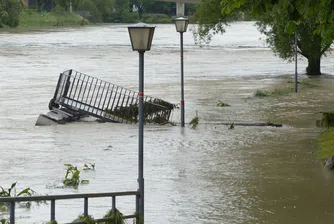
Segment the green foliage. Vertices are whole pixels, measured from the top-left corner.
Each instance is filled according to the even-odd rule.
[[[82,0],[78,6],[77,9],[81,11],[89,11],[91,16],[89,17],[89,21],[94,22],[100,22],[102,21],[102,17],[101,13],[97,8],[97,7],[92,0]]]
[[[56,3],[59,6],[64,9],[64,10],[69,11],[70,7],[70,0],[57,0]],[[78,7],[82,2],[84,0],[71,0],[72,2],[72,9],[74,9],[74,10],[78,8]]]
[[[44,224],[58,224],[58,222],[54,220],[46,223]]]
[[[324,159],[329,157],[332,155],[334,155],[334,128],[330,128],[321,134],[321,135],[318,140],[318,144],[319,144],[321,148],[318,152],[317,150],[318,157],[321,159]]]
[[[153,123],[162,124],[168,123],[168,116],[169,112],[175,108],[176,108],[176,105],[168,103],[168,102],[158,99],[155,99],[144,102],[144,118],[145,122],[149,123]],[[138,118],[139,112],[138,104],[132,104],[130,105],[117,107],[113,109],[105,109],[105,114],[103,115],[107,117],[110,116],[115,116],[128,121],[131,122],[136,123]]]
[[[142,21],[146,23],[155,23],[159,24],[166,23],[171,23],[171,19],[168,15],[160,14],[145,14],[143,15],[142,16]]]
[[[255,97],[266,97],[270,95],[266,92],[267,91],[257,89],[255,93],[254,94]]]
[[[112,209],[107,212],[107,214],[103,217],[106,218],[111,218],[111,220],[105,222],[104,224],[124,224],[126,223],[124,218],[123,214],[116,209],[116,212],[114,213],[113,214]]]
[[[197,125],[198,127],[199,119],[200,119],[196,114],[196,117],[195,117],[191,120],[189,124],[190,124],[192,129],[196,129]]]
[[[84,164],[84,166],[83,170],[95,170],[95,163],[87,163],[89,164]]]
[[[36,0],[37,8],[39,12],[45,12],[43,11],[49,12],[53,10],[55,8],[56,4],[56,0]]]
[[[73,187],[77,188],[80,183],[85,184],[89,183],[89,181],[87,180],[81,180],[80,177],[80,172],[77,168],[70,164],[64,164],[67,168],[64,180],[63,181],[64,186]]]
[[[334,5],[331,0],[314,1],[294,0],[281,0],[279,1],[273,0],[204,0],[198,4],[195,17],[199,22],[199,28],[194,32],[198,40],[211,41],[212,35],[225,32],[224,27],[226,21],[237,13],[252,13],[254,19],[256,17],[258,29],[267,36],[267,43],[271,46],[275,53],[285,60],[293,60],[295,39],[295,32],[297,32],[297,39],[298,53],[308,59],[307,73],[310,75],[320,75],[320,61],[321,57],[329,48],[334,38],[334,17],[332,12]]]
[[[197,4],[196,8],[196,12],[194,16],[196,21],[200,22],[197,30],[193,30],[194,37],[197,44],[208,43],[211,41],[213,35],[220,33],[225,33],[225,27],[226,23],[225,19],[226,17],[221,12],[223,8],[221,4],[221,0],[204,0],[206,1],[201,1]]]
[[[143,217],[139,214],[141,213],[135,212],[134,216],[135,214],[135,219],[133,220],[133,224],[144,224]]]
[[[110,19],[111,21],[109,22],[114,22],[118,23],[122,22],[123,23],[130,23],[137,22],[138,20],[138,14],[134,12],[130,12],[130,1],[128,0],[123,0],[121,1],[116,1],[116,3],[114,7],[112,9],[113,12]]]
[[[259,89],[254,93],[254,97],[258,97],[260,98],[272,96],[270,97],[278,97],[287,95],[293,91],[293,89],[288,87],[282,86],[283,87],[276,88],[269,90],[259,90]]]
[[[219,100],[218,104],[217,102],[217,107],[229,107],[230,105]]]
[[[234,122],[232,122],[228,129],[232,130],[232,128],[233,130],[235,126]]]
[[[130,0],[131,5],[135,5],[137,7],[139,19],[142,19],[142,15],[146,10],[148,7],[152,5],[155,1],[156,0]]]
[[[19,25],[20,13],[22,9],[22,5],[21,1],[15,0],[1,0],[0,3],[0,28],[5,27],[16,27]]]
[[[0,193],[0,197],[8,197],[25,196],[31,196],[36,194],[37,193],[30,188],[31,187],[26,188],[18,193],[16,193],[16,188],[17,182],[14,183],[13,182],[9,189],[5,189],[1,186],[0,185],[1,190]],[[8,203],[0,203],[0,211],[7,211]],[[30,208],[31,206],[31,202],[22,202],[20,204],[27,208]],[[37,204],[41,203],[38,200]]]
[[[7,219],[2,218],[1,220],[0,218],[0,223],[3,224],[10,224],[9,220]]]
[[[96,224],[96,222],[92,216],[88,216],[86,217],[83,215],[79,215],[81,216],[77,216],[79,217],[72,222],[84,222],[84,224]]]
[[[93,1],[96,6],[102,17],[102,21],[106,22],[110,22],[111,20],[112,14],[112,10],[111,10],[114,5],[115,7],[116,1],[117,0],[93,0]]]
[[[12,183],[11,187],[6,190],[1,186],[0,185],[1,190],[0,193],[0,197],[22,196],[30,196],[36,193],[36,192],[32,190],[32,189],[28,187],[21,191],[17,194],[16,193],[16,186],[17,182],[13,183]],[[13,192],[15,193],[12,193]]]
[[[110,145],[105,149],[103,150],[111,150],[113,146],[111,145]]]
[[[328,128],[330,127],[334,127],[334,112],[322,112],[322,116],[321,125],[319,126]]]
[[[79,15],[75,13],[71,13],[63,11],[57,12],[44,12],[40,13],[35,10],[31,9],[25,9],[21,12],[20,17],[20,23],[19,28],[33,28],[37,27],[39,28],[44,27],[55,26],[78,25],[78,26],[82,24],[83,20],[83,18]]]

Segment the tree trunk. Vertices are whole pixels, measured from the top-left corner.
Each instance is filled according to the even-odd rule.
[[[314,58],[310,57],[309,59],[308,57],[308,65],[306,71],[307,71],[307,75],[314,76],[322,75],[321,74],[321,70],[320,68],[321,60],[320,56],[319,58]]]

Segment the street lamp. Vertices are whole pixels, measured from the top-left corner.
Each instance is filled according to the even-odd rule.
[[[180,33],[180,38],[181,54],[180,52],[181,58],[181,103],[180,101],[181,107],[181,127],[184,127],[185,123],[184,119],[185,117],[184,104],[184,75],[183,56],[183,33],[187,31],[188,24],[189,22],[188,18],[183,17],[179,17],[172,20],[175,22],[176,31]]]
[[[139,55],[139,91],[138,95],[139,99],[139,132],[138,166],[138,177],[139,191],[140,195],[138,205],[139,213],[144,221],[144,189],[143,166],[143,136],[144,128],[143,130],[144,120],[144,107],[143,103],[144,91],[144,55],[145,51],[149,51],[152,43],[155,27],[143,23],[139,23],[128,27],[128,30],[131,42],[132,48],[134,51],[138,51]]]
[[[297,94],[298,90],[298,74],[297,69],[298,69],[297,65],[298,55],[297,34],[297,30],[295,30],[295,41],[294,45],[295,49],[294,48],[295,52],[295,83],[294,90]]]

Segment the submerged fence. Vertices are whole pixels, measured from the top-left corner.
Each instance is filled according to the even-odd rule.
[[[139,99],[138,92],[95,78],[73,70],[69,70],[60,74],[59,78],[53,99],[53,105],[60,105],[64,107],[108,121],[130,123],[136,123],[138,119],[138,107]],[[161,123],[168,122],[172,111],[174,109],[175,105],[160,99],[155,98],[148,96],[144,96],[144,119],[146,122]]]
[[[126,192],[121,192],[103,193],[81,194],[58,195],[36,196],[12,197],[0,197],[0,203],[8,203],[10,210],[10,224],[15,224],[15,203],[24,202],[29,202],[36,201],[34,202],[43,201],[50,201],[51,203],[50,218],[50,222],[56,220],[56,201],[59,200],[80,199],[83,199],[83,216],[88,218],[89,212],[88,199],[93,198],[110,197],[112,204],[112,211],[115,215],[116,209],[116,197],[127,196],[135,196],[136,202],[136,213],[140,212],[139,211],[139,201],[140,193],[137,191],[130,191]],[[102,218],[94,220],[99,223],[112,220],[111,218]],[[139,218],[134,215],[125,215],[123,219],[132,219]],[[70,224],[83,224],[86,222],[73,222]]]

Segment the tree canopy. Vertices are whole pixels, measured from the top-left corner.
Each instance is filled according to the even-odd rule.
[[[258,29],[267,36],[267,42],[272,48],[275,53],[285,60],[293,60],[295,31],[297,34],[297,39],[298,53],[308,59],[307,73],[310,75],[321,75],[320,64],[321,58],[329,48],[332,43],[334,38],[333,19],[334,0],[321,0],[317,1],[309,0],[202,0],[197,7],[195,16],[200,24],[198,34],[201,40],[211,40],[210,32],[216,33],[220,33],[224,32],[224,27],[228,18],[242,16],[242,13],[250,13],[257,22]]]
[[[14,27],[18,26],[19,22],[19,16],[21,11],[22,5],[23,4],[19,1],[15,0],[1,0],[0,3],[0,28],[3,27],[9,26],[10,27]]]
[[[138,10],[139,19],[140,18],[142,17],[142,14],[145,10],[146,9],[150,6],[156,1],[154,0],[130,0],[130,2],[131,4],[136,6]]]

